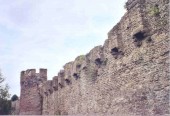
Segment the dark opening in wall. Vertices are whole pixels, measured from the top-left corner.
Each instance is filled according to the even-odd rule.
[[[81,64],[77,64],[76,67],[78,69],[82,68],[81,67]]]
[[[145,37],[145,33],[140,31],[141,32],[137,32],[137,33],[133,35],[134,41],[135,46],[140,47],[142,44],[142,39],[143,41]]]
[[[84,65],[83,70],[87,70],[87,67],[85,66]]]
[[[102,64],[102,60],[99,58],[98,57],[95,61],[95,64],[99,66],[100,65]]]
[[[52,93],[54,92],[50,89],[48,90],[51,95]]]
[[[53,86],[54,91],[57,91],[59,89],[55,86]]]
[[[67,85],[71,84],[71,81],[69,79],[65,79],[65,80],[67,84]]]
[[[119,56],[123,56],[124,55],[122,51],[120,51],[117,47],[113,47],[115,48],[112,48],[110,53],[114,56],[114,57],[116,60]]]
[[[76,80],[81,77],[78,75],[80,74],[75,73],[74,72],[73,76]]]
[[[140,32],[142,31],[139,32],[134,35],[134,37],[136,40],[137,41],[142,41],[143,40],[145,36],[144,37],[144,32]]]
[[[111,49],[111,54],[113,55],[117,55],[119,52],[118,48],[116,47]]]
[[[42,78],[38,78],[37,81],[39,82],[43,82]]]
[[[59,87],[62,88],[63,88],[63,86],[60,82],[59,84]]]

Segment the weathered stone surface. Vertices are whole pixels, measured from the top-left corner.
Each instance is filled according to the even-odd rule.
[[[55,115],[59,114],[66,115],[96,115],[94,114],[122,116],[125,115],[144,116],[170,115],[169,94],[170,87],[169,64],[169,51],[168,22],[169,12],[168,8],[169,0],[129,0],[126,4],[127,12],[122,18],[119,23],[110,30],[108,34],[108,38],[105,42],[103,46],[98,46],[92,49],[88,54],[79,56],[72,62],[67,63],[64,67],[52,81],[47,81],[47,77],[46,70],[41,70],[40,74],[36,74],[35,70],[29,70],[21,72],[21,89],[20,110],[20,114],[38,114],[49,115],[47,114]]]
[[[37,74],[35,69],[29,69],[25,71],[22,71],[21,74],[21,87],[20,104],[20,114],[23,115],[28,115],[33,114],[38,115],[42,114],[42,99],[43,101],[41,94],[40,96],[41,90],[40,92],[40,87],[42,87],[42,83],[46,84],[47,78],[47,70],[45,69],[40,69],[39,74],[38,72]]]

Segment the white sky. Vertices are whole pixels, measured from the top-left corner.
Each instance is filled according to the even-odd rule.
[[[57,74],[59,70],[63,67],[66,62],[72,61],[79,55],[86,54],[95,46],[103,44],[105,39],[107,39],[107,32],[118,22],[125,12],[124,5],[127,0],[0,0],[0,68],[6,80],[10,87],[10,93],[20,95],[20,71],[28,69],[36,68],[38,73],[39,68],[48,68],[48,79],[50,79]]]

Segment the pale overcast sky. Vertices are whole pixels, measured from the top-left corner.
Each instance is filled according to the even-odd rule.
[[[20,72],[23,70],[35,68],[39,71],[39,68],[48,68],[48,79],[50,79],[57,74],[64,64],[75,59],[79,55],[85,54],[89,52],[93,47],[98,45],[102,45],[107,38],[107,34],[110,29],[117,23],[126,11],[123,6],[127,0],[0,0],[0,68],[2,73],[10,87],[10,93],[20,95]]]

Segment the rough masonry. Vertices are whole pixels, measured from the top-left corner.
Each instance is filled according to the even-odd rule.
[[[169,39],[168,35],[169,23],[169,0],[128,0],[125,6],[127,11],[120,21],[108,33],[108,38],[102,46],[97,46],[91,50],[88,54],[79,56],[73,61],[65,64],[64,69],[59,72],[57,76],[54,76],[53,80],[47,80],[47,69],[40,69],[39,73],[36,73],[35,69],[31,69],[21,72],[21,83],[20,110],[19,114],[32,114],[37,115],[41,114],[46,115],[92,115],[96,114],[122,116],[122,115],[147,116],[166,115],[170,114],[169,94],[170,86],[169,79],[170,81],[169,70]]]

